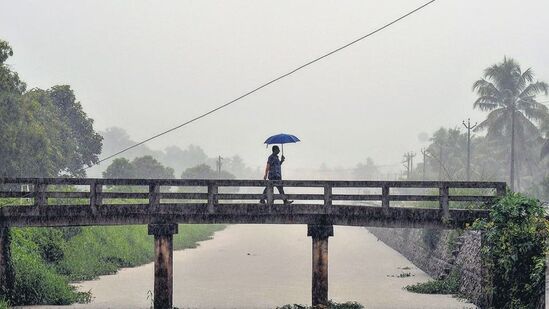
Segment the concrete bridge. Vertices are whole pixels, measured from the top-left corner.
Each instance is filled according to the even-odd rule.
[[[312,305],[321,309],[328,304],[328,238],[333,235],[333,225],[389,227],[436,228],[461,228],[479,218],[487,217],[489,212],[481,206],[492,201],[506,192],[505,182],[378,181],[320,181],[298,180],[276,181],[250,180],[113,179],[67,178],[0,178],[0,232],[0,283],[4,289],[10,289],[13,282],[9,269],[9,245],[8,228],[13,227],[49,227],[148,224],[149,235],[154,235],[155,258],[154,309],[172,308],[173,284],[172,269],[172,238],[178,231],[178,224],[308,224],[308,234],[312,239]],[[282,184],[286,189],[287,195],[274,194],[273,188]],[[295,201],[290,205],[276,202],[284,197]],[[416,202],[432,202],[424,205],[433,207],[418,207]],[[452,194],[451,189],[458,189],[459,194]],[[267,199],[264,205],[258,201],[263,198]],[[260,193],[266,187],[266,197]]]

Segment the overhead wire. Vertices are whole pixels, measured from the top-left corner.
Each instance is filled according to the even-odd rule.
[[[92,164],[84,168],[84,170],[88,169],[110,159],[159,137],[176,130],[180,128],[203,118],[211,114],[231,105],[244,98],[268,86],[305,68],[323,59],[332,55],[365,39],[389,27],[394,24],[419,11],[436,1],[437,0],[431,0],[412,10],[407,13],[376,29],[348,43],[324,54],[297,67],[247,92],[232,100],[209,111],[176,126],[152,136],[105,157]]]

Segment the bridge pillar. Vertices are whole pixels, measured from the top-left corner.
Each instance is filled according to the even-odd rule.
[[[4,227],[0,229],[0,295],[4,295],[5,297],[9,297],[13,291],[15,279],[15,275],[14,270],[11,263],[10,244],[10,235],[9,228]]]
[[[333,225],[308,225],[308,236],[312,236],[312,304],[313,308],[328,308],[328,238],[333,235]]]
[[[171,309],[173,306],[173,235],[178,233],[178,224],[148,224],[148,231],[149,235],[154,235],[155,240],[154,241],[155,253],[154,264],[154,309]]]

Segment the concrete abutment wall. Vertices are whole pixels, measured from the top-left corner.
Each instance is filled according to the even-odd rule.
[[[368,230],[380,240],[403,255],[418,267],[434,278],[439,279],[444,278],[454,271],[459,274],[460,282],[459,293],[481,307],[485,302],[485,296],[483,290],[483,271],[481,257],[481,233],[476,231],[468,231],[433,229],[389,228],[368,228]]]

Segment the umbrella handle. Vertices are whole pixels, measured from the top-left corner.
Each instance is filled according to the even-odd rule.
[[[285,144],[281,144],[282,148],[282,156],[284,156],[284,149],[283,145]]]

